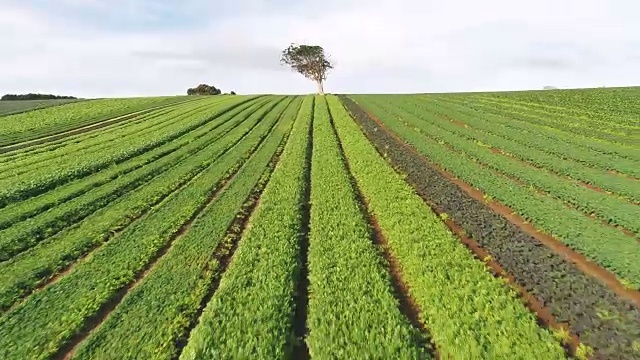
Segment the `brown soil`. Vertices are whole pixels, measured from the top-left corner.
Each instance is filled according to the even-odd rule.
[[[640,292],[626,288],[616,277],[613,273],[601,267],[597,264],[589,260],[583,255],[570,248],[564,244],[550,236],[539,231],[524,219],[518,215],[510,208],[494,200],[489,202],[485,201],[485,194],[469,185],[458,179],[452,174],[436,165],[392,131],[388,129],[384,123],[377,117],[371,113],[367,112],[370,118],[376,122],[379,128],[385,131],[392,136],[395,140],[404,145],[407,150],[421,157],[436,170],[459,187],[476,200],[485,202],[492,210],[505,218],[522,229],[524,232],[538,240],[543,244],[573,264],[584,273],[596,279],[605,285],[613,291],[620,297],[633,303],[636,307],[640,307]]]
[[[607,172],[610,174],[616,175],[624,178],[633,180],[638,181],[640,181],[640,179],[633,177],[633,176],[621,173],[615,170],[608,170]]]

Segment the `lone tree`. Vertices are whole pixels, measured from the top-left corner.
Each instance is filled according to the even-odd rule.
[[[281,63],[288,65],[295,71],[301,74],[307,78],[313,80],[317,83],[317,88],[318,94],[324,95],[323,82],[326,78],[328,71],[334,67],[332,63],[328,59],[328,55],[325,54],[324,50],[321,46],[311,45],[300,45],[292,44],[282,52]]]

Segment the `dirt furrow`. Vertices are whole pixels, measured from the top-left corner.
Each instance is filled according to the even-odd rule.
[[[311,111],[311,121],[308,132],[308,140],[305,156],[305,160],[307,164],[304,176],[305,187],[303,195],[302,216],[302,225],[299,240],[300,252],[299,256],[300,266],[300,273],[297,281],[293,328],[293,331],[296,341],[293,347],[293,358],[303,360],[310,359],[309,350],[305,338],[309,331],[307,324],[308,303],[309,297],[308,259],[311,205],[311,177],[313,142],[313,127],[314,115]],[[314,109],[315,103],[315,97],[312,101],[311,108]]]

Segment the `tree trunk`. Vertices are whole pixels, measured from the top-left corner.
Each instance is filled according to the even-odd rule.
[[[317,94],[322,95],[324,95],[323,84],[322,80],[318,81],[317,82]]]

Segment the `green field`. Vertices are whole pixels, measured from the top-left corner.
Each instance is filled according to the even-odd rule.
[[[0,101],[0,116],[3,116],[25,112],[44,108],[81,101],[77,99],[54,99],[52,100],[10,100]]]
[[[640,359],[640,87],[491,93],[310,96],[204,96],[89,100],[3,116],[0,108],[0,359],[435,359],[556,359],[571,358]]]

